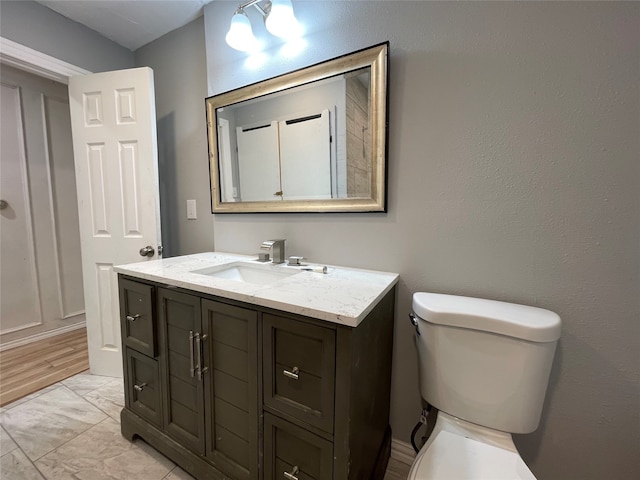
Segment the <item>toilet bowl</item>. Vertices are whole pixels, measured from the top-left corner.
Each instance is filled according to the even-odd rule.
[[[434,429],[414,461],[409,476],[411,480],[536,479],[520,456],[512,440],[512,433],[530,433],[538,427],[556,345],[560,334],[560,317],[553,312],[539,308],[468,297],[417,292],[413,297],[411,320],[415,328],[415,337],[419,360],[419,385],[422,398],[438,409]]]
[[[510,434],[482,427],[456,418],[439,411],[433,432],[414,460],[408,479],[414,480],[451,480],[474,479],[509,480],[536,480],[534,476],[518,453]]]

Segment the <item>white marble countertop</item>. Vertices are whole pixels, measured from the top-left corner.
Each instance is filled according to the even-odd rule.
[[[116,266],[114,270],[118,273],[217,296],[314,318],[352,327],[357,326],[383,297],[398,282],[399,274],[327,265],[327,274],[306,271],[285,264],[275,265],[256,262],[256,256],[211,252]],[[286,273],[297,270],[296,274],[288,276],[276,282],[264,285],[213,277],[192,271],[239,262],[249,262],[267,270]]]

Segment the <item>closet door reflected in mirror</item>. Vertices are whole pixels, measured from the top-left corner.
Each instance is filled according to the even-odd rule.
[[[332,159],[331,151],[332,137],[329,126],[329,111],[325,110],[320,113],[278,122],[273,122],[255,127],[236,127],[238,162],[239,189],[232,193],[238,201],[261,201],[329,199],[337,195],[337,186],[332,187],[331,181]]]

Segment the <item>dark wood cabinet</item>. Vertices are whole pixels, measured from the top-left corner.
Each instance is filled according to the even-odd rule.
[[[162,426],[162,391],[158,364],[157,360],[150,358],[131,349],[126,349],[126,358],[125,365],[127,369],[127,384],[126,384],[129,407],[136,413],[158,426]]]
[[[235,479],[257,479],[259,474],[259,461],[258,432],[260,404],[258,386],[258,338],[257,323],[258,313],[252,310],[209,300],[202,299],[202,333],[205,337],[204,346],[204,381],[205,403],[208,409],[206,418],[207,440],[206,456],[225,473]]]
[[[205,416],[204,391],[201,368],[202,349],[201,326],[201,302],[200,297],[158,287],[158,317],[161,351],[161,359],[160,363],[164,388],[164,427],[167,433],[180,443],[200,454],[205,452],[205,430],[204,426]]]
[[[333,476],[333,443],[276,416],[266,413],[264,418],[265,456],[265,480],[292,480],[296,479],[301,480],[311,479],[322,480],[331,480]]]
[[[150,357],[155,357],[157,345],[155,313],[155,290],[153,286],[129,280],[124,279],[120,280],[119,296],[122,326],[122,344]]]
[[[386,294],[357,327],[353,328],[120,275],[119,280],[125,383],[125,407],[122,412],[122,433],[127,438],[141,437],[198,479],[269,480],[273,479],[304,480],[340,480],[382,478],[390,450],[389,403],[395,289]]]
[[[263,355],[264,399],[265,407],[272,409],[274,413],[287,415],[332,434],[334,421],[335,355],[335,344],[336,330],[280,316],[265,314],[263,318]]]

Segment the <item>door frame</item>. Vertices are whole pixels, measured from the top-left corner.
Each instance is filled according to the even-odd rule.
[[[66,85],[68,84],[68,77],[75,75],[85,75],[93,72],[38,51],[26,46],[0,36],[0,61],[6,64],[29,72],[33,74],[57,81]]]

